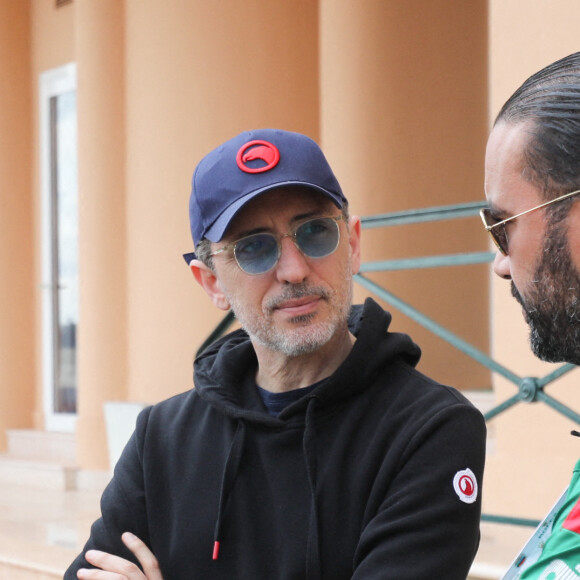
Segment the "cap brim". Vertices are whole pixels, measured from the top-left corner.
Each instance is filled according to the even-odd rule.
[[[219,242],[223,237],[227,228],[232,220],[244,205],[256,197],[272,190],[287,186],[297,186],[316,191],[330,198],[340,210],[342,209],[345,201],[340,195],[329,191],[317,185],[304,182],[294,181],[287,181],[270,185],[252,192],[237,200],[225,209],[212,225],[206,231],[204,237],[213,242]]]
[[[188,266],[190,265],[193,260],[197,259],[195,252],[191,252],[183,254],[183,257]]]

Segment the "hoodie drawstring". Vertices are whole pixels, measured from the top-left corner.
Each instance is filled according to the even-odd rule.
[[[303,438],[303,450],[310,488],[311,500],[311,507],[307,548],[306,561],[306,580],[318,580],[321,576],[319,546],[318,511],[316,494],[317,480],[317,462],[316,443],[314,423],[314,412],[317,401],[317,397],[313,397],[309,400],[306,413],[305,428]]]
[[[314,414],[317,401],[317,397],[313,397],[309,400],[306,412],[305,425],[302,444],[311,497],[311,505],[306,555],[306,580],[319,580],[321,576],[319,546],[318,511],[316,494],[317,482],[317,468],[316,437],[314,423]],[[235,480],[238,473],[243,452],[246,430],[246,426],[244,420],[238,420],[238,425],[232,441],[226,462],[222,479],[218,512],[214,534],[214,543],[212,559],[217,560],[219,555],[222,521]]]
[[[218,509],[217,519],[214,532],[214,543],[212,559],[217,560],[219,556],[220,538],[223,515],[226,509],[231,490],[235,481],[239,468],[243,451],[246,429],[245,424],[243,420],[238,420],[238,425],[231,444],[225,466],[221,485],[220,498]]]

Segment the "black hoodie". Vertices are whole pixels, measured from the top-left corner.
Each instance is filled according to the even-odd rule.
[[[102,518],[95,522],[85,549],[100,549],[134,560],[119,540],[122,532],[131,531],[146,542],[158,558],[164,580],[269,580],[416,579],[465,580],[478,545],[481,496],[477,483],[482,481],[486,432],[482,415],[455,389],[439,385],[414,369],[421,352],[407,335],[387,332],[391,317],[369,298],[363,307],[353,307],[349,326],[357,339],[349,356],[331,377],[274,417],[267,413],[255,386],[256,357],[246,332],[236,331],[211,346],[195,362],[195,389],[144,410],[102,499]],[[79,567],[89,567],[81,554],[68,570],[64,578],[73,580]]]

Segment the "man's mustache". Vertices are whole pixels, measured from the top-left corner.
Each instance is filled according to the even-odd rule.
[[[271,312],[286,302],[290,300],[304,298],[302,297],[317,296],[324,300],[328,300],[330,296],[329,292],[326,288],[319,286],[311,286],[307,284],[301,283],[285,287],[281,294],[268,300],[265,305],[265,309],[269,312]]]

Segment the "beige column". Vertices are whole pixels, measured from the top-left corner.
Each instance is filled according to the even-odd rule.
[[[320,0],[321,50],[321,140],[351,201],[353,213],[364,215],[483,200],[483,161],[487,130],[487,17],[485,0],[469,2],[414,0],[407,2]],[[450,268],[368,276],[483,350],[488,348],[487,268]],[[485,250],[488,244],[476,219],[447,222],[445,226],[427,225],[363,231],[363,259],[368,261]],[[489,374],[454,349],[434,341],[432,335],[391,308],[396,328],[410,333],[423,347],[422,369],[439,379],[464,388],[489,387]],[[358,298],[367,292],[357,290]]]
[[[223,317],[191,275],[180,254],[192,248],[187,207],[192,173],[197,162],[211,149],[242,131],[263,127],[276,127],[301,131],[318,139],[318,40],[317,1],[290,1],[252,0],[249,4],[238,0],[163,2],[156,0],[126,1],[127,119],[128,296],[130,349],[128,367],[130,400],[153,403],[191,388],[193,354]]]
[[[78,73],[79,220],[80,300],[79,339],[79,417],[77,427],[78,460],[84,469],[104,469],[108,467],[103,408],[104,401],[124,399],[126,390],[126,342],[125,183],[124,159],[125,153],[124,88],[124,2],[117,0],[76,0],[76,42]]]
[[[34,282],[33,205],[31,189],[32,145],[30,117],[31,99],[29,37],[29,2],[24,0],[0,1],[0,75],[4,89],[0,91],[0,383],[0,449],[5,449],[6,429],[32,426],[35,375],[34,368]]]

